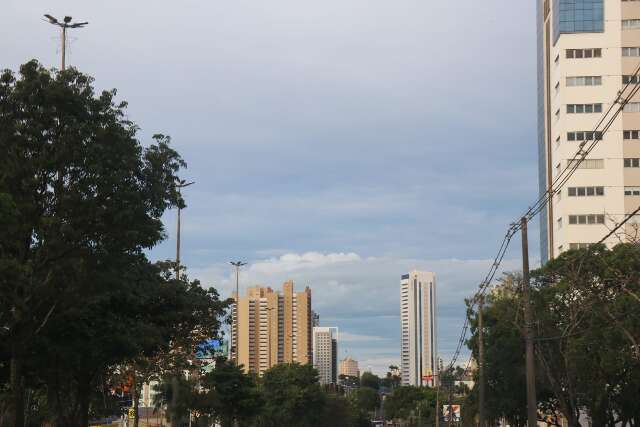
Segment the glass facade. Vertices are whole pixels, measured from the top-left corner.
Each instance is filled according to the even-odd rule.
[[[538,57],[537,68],[537,95],[538,105],[537,114],[538,130],[537,134],[538,156],[539,189],[540,195],[545,194],[547,188],[546,151],[545,128],[545,107],[544,90],[545,86],[544,71],[545,52],[544,51],[544,27],[543,6],[542,0],[537,0],[537,53]],[[543,264],[548,260],[548,254],[547,247],[548,243],[547,228],[547,210],[543,209],[539,217],[540,223],[540,252],[541,260]]]
[[[604,0],[554,0],[553,5],[553,22],[554,44],[561,34],[571,33],[594,32],[604,32]]]

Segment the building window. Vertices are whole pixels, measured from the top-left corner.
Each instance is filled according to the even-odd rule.
[[[628,140],[635,140],[640,139],[640,131],[638,130],[627,130],[623,131],[623,139]]]
[[[569,245],[571,250],[586,249],[587,249],[593,244],[589,243],[570,243],[570,245]]]
[[[640,112],[640,102],[630,102],[626,103],[623,109],[624,113],[625,112],[635,113]]]
[[[602,113],[602,103],[597,103],[595,104],[567,104],[567,114],[597,113]]]
[[[624,161],[624,167],[627,168],[639,168],[640,166],[640,159],[638,158],[625,158]]]
[[[567,133],[567,141],[574,141],[597,140],[602,140],[602,132],[598,131],[595,132],[591,131],[575,131]]]
[[[625,84],[637,84],[639,81],[640,80],[638,75],[623,75],[622,78],[622,83]]]
[[[625,57],[636,57],[640,56],[640,47],[623,47],[622,50],[622,56]]]
[[[605,214],[590,214],[588,215],[569,215],[569,225],[590,225],[605,224]]]
[[[604,32],[604,13],[603,0],[555,0],[553,3],[553,14],[554,20],[553,24],[554,34],[554,44],[561,34],[572,33],[595,32]]]
[[[558,218],[557,222],[558,226],[558,229],[561,229],[562,227],[562,218]]]
[[[640,196],[640,187],[634,187],[628,186],[624,188],[624,192],[625,196]]]
[[[624,19],[626,20],[622,20],[622,29],[636,29],[640,28],[640,19]]]
[[[570,87],[573,86],[598,86],[602,84],[602,76],[575,76],[571,77],[566,77],[566,85]]]
[[[570,168],[576,166],[576,169],[604,169],[604,159],[583,159],[582,161],[574,160],[567,160],[567,167]]]
[[[570,59],[593,58],[598,58],[602,57],[602,48],[591,48],[587,49],[566,49],[566,58]]]
[[[568,196],[573,197],[579,197],[604,196],[604,186],[592,186],[590,187],[568,187]]]

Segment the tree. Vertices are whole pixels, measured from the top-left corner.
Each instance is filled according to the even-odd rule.
[[[195,409],[200,413],[204,413],[220,421],[223,427],[231,426],[237,420],[244,422],[254,419],[261,411],[263,404],[263,399],[257,388],[253,376],[245,374],[242,366],[238,367],[233,363],[222,357],[217,357],[215,364],[215,369],[201,377],[200,385],[204,389],[202,401]]]
[[[498,420],[503,417],[513,426],[525,426],[527,422],[526,403],[526,383],[524,367],[524,344],[521,328],[522,319],[521,308],[521,296],[519,292],[521,277],[513,274],[505,274],[493,292],[486,296],[484,306],[484,330],[486,394],[487,398],[485,412],[488,420]],[[478,344],[477,317],[475,313],[469,313],[472,336],[467,343],[474,356],[478,361]],[[465,419],[474,419],[478,412],[469,413],[467,407],[473,407],[477,411],[478,389],[476,372],[476,384],[465,404]],[[538,387],[539,394],[543,391]]]
[[[587,250],[567,251],[538,270],[532,272],[531,298],[536,328],[536,374],[538,409],[547,423],[559,425],[560,414],[573,427],[580,425],[579,418],[585,411],[595,425],[635,424],[640,418],[638,407],[631,397],[640,392],[640,358],[638,344],[640,337],[640,258],[640,247],[636,244],[620,244],[611,249],[596,244]],[[485,328],[485,372],[487,384],[487,415],[491,421],[504,417],[513,425],[526,425],[526,403],[525,388],[522,302],[519,275],[506,275],[499,286],[489,294],[484,308]],[[465,405],[466,418],[474,416],[477,405],[477,388],[473,389]],[[474,313],[470,313],[472,337],[467,344],[477,355],[477,326]]]
[[[380,407],[380,396],[377,390],[369,387],[360,387],[355,394],[355,402],[357,407],[364,411],[369,413],[373,412]]]
[[[399,419],[400,420],[418,420],[418,422],[433,422],[435,418],[436,391],[430,388],[410,386],[401,386],[394,389],[392,393],[385,398],[384,405],[384,410],[386,419],[391,420]]]
[[[380,386],[380,378],[376,375],[372,373],[368,372],[364,372],[361,377],[360,381],[360,385],[363,387],[367,387],[371,388],[375,390],[379,390]]]
[[[322,427],[370,427],[370,422],[366,412],[361,410],[357,407],[349,400],[342,396],[330,393],[327,393],[326,397],[324,413],[319,425]]]
[[[394,365],[390,365],[387,373],[385,378],[381,379],[381,385],[392,389],[401,385],[401,377],[396,373],[399,372],[399,368]]]
[[[586,250],[565,252],[533,274],[534,282],[533,300],[539,336],[536,351],[542,377],[552,392],[557,404],[556,409],[566,417],[570,426],[578,426],[580,412],[585,407],[594,424],[603,425],[637,420],[638,410],[626,403],[629,395],[640,391],[639,361],[640,318],[637,314],[640,308],[640,269],[640,247],[636,244],[621,244],[611,249],[599,244]]]
[[[265,401],[265,405],[261,421],[263,426],[274,427],[312,427],[321,425],[322,416],[325,405],[326,399],[319,385],[317,372],[311,365],[303,365],[295,364],[279,364],[266,371],[262,379],[262,390]]]
[[[6,70],[0,77],[0,217],[3,225],[0,229],[0,355],[8,355],[0,364],[9,364],[11,417],[14,425],[23,426],[25,387],[35,390],[47,390],[46,405],[55,423],[86,426],[91,399],[106,392],[105,378],[111,369],[143,356],[151,356],[181,337],[193,337],[213,325],[206,333],[217,334],[216,324],[224,306],[215,293],[207,293],[198,283],[170,278],[166,266],[152,265],[144,253],[165,237],[161,217],[167,208],[184,205],[176,189],[177,173],[186,164],[171,147],[169,137],[156,134],[154,144],[144,148],[136,138],[137,126],[126,118],[126,103],[115,103],[115,90],[95,94],[92,79],[73,69],[52,74],[33,61],[22,66],[18,77]],[[205,297],[202,305],[195,300]]]

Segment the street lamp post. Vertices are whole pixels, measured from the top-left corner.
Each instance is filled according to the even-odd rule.
[[[64,72],[66,63],[66,39],[67,29],[82,28],[88,24],[88,22],[72,23],[72,16],[65,16],[61,22],[49,14],[44,14],[50,24],[55,25],[62,29],[61,41],[62,39],[61,60],[61,70]]]
[[[238,332],[237,327],[239,314],[238,310],[239,300],[239,272],[241,267],[247,265],[247,263],[242,261],[231,261],[230,264],[235,267],[236,277],[236,287],[235,310],[235,323],[232,323],[233,326],[232,337],[234,339],[233,346],[235,349],[235,358],[236,366],[240,365],[239,364],[239,359],[238,336]]]
[[[181,209],[182,211],[181,203],[180,199],[178,203],[177,224],[177,231],[176,254],[176,265],[175,269],[176,275],[176,279],[179,280],[180,276],[180,259],[181,237]],[[181,199],[181,189],[191,185],[196,182],[191,182],[187,183],[183,180],[176,184],[176,185],[180,198]]]

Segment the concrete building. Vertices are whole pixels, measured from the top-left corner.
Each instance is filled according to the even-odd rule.
[[[569,249],[586,247],[602,238],[640,204],[640,94],[633,97],[605,135],[595,131],[597,124],[612,105],[618,93],[627,82],[638,83],[632,77],[640,61],[640,1],[567,0],[537,0],[538,49],[538,139],[540,193],[544,194],[554,180],[567,166],[584,141],[601,140],[561,190],[541,213],[541,258],[544,262]],[[640,218],[635,217],[629,222],[623,232],[635,234]],[[614,236],[606,244],[612,245],[620,241]]]
[[[360,375],[359,369],[357,361],[348,356],[346,358],[340,361],[340,375],[355,377],[359,377]]]
[[[313,327],[313,366],[318,371],[320,384],[337,384],[337,377],[338,363],[337,359],[338,349],[338,328],[334,327]]]
[[[418,271],[413,271],[408,274],[402,275],[400,284],[401,304],[401,377],[403,385],[424,386],[433,386],[437,381],[438,373],[436,307],[436,282],[434,273]]]
[[[247,290],[246,296],[240,297],[236,307],[232,310],[231,358],[238,361],[248,371],[260,374],[278,363],[291,363],[312,364],[312,339],[311,290],[307,287],[303,292],[295,293],[293,281],[284,282],[282,294],[267,287],[254,287]],[[234,292],[233,299],[237,300]]]

